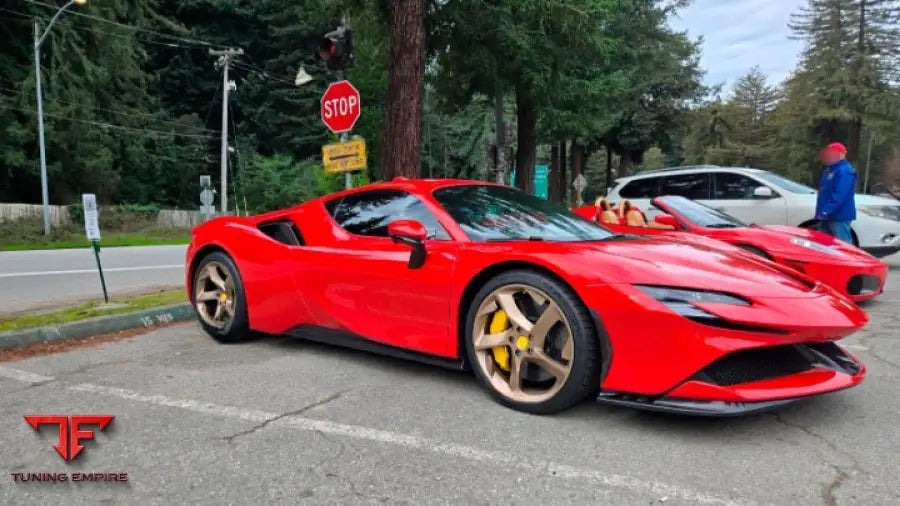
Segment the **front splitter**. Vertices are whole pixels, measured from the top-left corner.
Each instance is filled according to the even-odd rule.
[[[711,417],[736,417],[756,413],[769,411],[796,402],[802,398],[783,399],[770,401],[750,402],[702,401],[695,401],[686,399],[658,398],[613,392],[601,392],[596,400],[602,403],[644,410],[694,416]]]

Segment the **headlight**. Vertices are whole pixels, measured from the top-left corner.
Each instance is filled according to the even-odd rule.
[[[751,302],[736,296],[714,292],[645,285],[634,285],[639,289],[664,304],[677,313],[687,318],[694,319],[717,319],[719,318],[695,306],[696,303],[710,303],[748,306]]]
[[[877,217],[896,221],[900,221],[900,206],[875,205],[873,206],[858,206],[857,209],[860,212],[869,216]]]
[[[792,237],[791,242],[796,245],[807,248],[826,253],[833,254],[838,254],[837,251],[832,248],[810,240],[798,237]]]

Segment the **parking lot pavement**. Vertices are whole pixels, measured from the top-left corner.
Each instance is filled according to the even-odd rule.
[[[697,419],[655,414],[591,403],[557,416],[539,417],[513,412],[491,401],[470,375],[291,339],[268,339],[240,345],[216,345],[193,323],[177,325],[117,343],[0,364],[0,468],[0,503],[213,504],[789,504],[897,504],[900,443],[900,282],[893,280],[881,300],[865,306],[873,318],[866,329],[843,343],[869,367],[866,381],[858,388],[814,398],[773,413],[738,419]],[[22,415],[114,415],[116,420],[68,464],[52,449],[60,437],[55,426],[33,431]],[[10,472],[126,472],[126,483],[15,483]]]

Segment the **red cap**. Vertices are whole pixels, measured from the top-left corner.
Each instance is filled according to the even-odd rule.
[[[825,148],[828,150],[834,151],[842,154],[846,154],[847,153],[847,149],[846,148],[842,143],[838,142],[835,142],[830,144]]]

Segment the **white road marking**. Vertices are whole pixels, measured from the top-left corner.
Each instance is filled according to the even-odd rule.
[[[44,376],[13,368],[2,366],[0,366],[0,376],[25,383],[36,384],[44,383],[55,380],[53,377]]]
[[[744,505],[748,503],[693,490],[685,487],[654,481],[540,460],[524,460],[504,452],[496,452],[453,443],[442,442],[418,436],[297,416],[282,417],[277,413],[175,398],[162,395],[144,394],[136,391],[87,383],[68,386],[68,390],[112,396],[122,399],[159,406],[178,408],[209,415],[244,420],[259,423],[275,420],[272,425],[278,424],[305,431],[318,431],[327,434],[388,444],[475,461],[497,464],[545,476],[551,475],[561,479],[579,479],[591,481],[606,487],[668,498],[677,497],[693,503],[732,506]],[[12,368],[0,366],[0,376],[27,383],[44,383],[55,379]]]
[[[240,419],[260,423],[278,418],[273,424],[280,424],[306,431],[318,431],[327,434],[383,443],[471,460],[502,465],[545,476],[552,475],[561,478],[589,480],[610,488],[627,490],[641,494],[650,494],[660,497],[679,497],[694,504],[739,505],[744,503],[670,484],[613,474],[540,460],[526,461],[502,452],[495,452],[453,443],[441,442],[417,436],[296,416],[280,418],[278,413],[247,409],[168,397],[163,395],[149,395],[126,389],[83,383],[68,387],[73,391],[102,394],[129,400],[161,406],[174,407],[209,415]]]
[[[26,272],[0,273],[0,278],[19,277],[50,275],[83,274],[89,273],[93,274],[97,273],[97,269],[78,269],[74,270],[37,271]],[[145,266],[110,268],[103,268],[104,273],[111,272],[139,271],[146,270],[184,269],[184,264],[173,264],[169,265]]]

